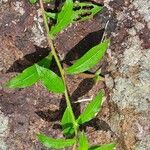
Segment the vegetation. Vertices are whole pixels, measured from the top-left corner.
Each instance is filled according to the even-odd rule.
[[[67,106],[64,113],[61,121],[62,129],[65,139],[56,139],[48,137],[41,133],[37,135],[38,139],[42,144],[48,148],[60,149],[72,146],[72,150],[112,150],[116,147],[114,143],[107,144],[99,146],[90,146],[86,135],[84,131],[80,131],[80,126],[94,118],[99,111],[103,103],[103,98],[104,94],[103,91],[99,91],[97,95],[90,102],[86,107],[77,119],[75,116],[72,108],[67,86],[66,81],[66,76],[69,75],[79,74],[84,72],[90,69],[98,63],[103,57],[110,43],[107,39],[102,41],[99,44],[92,48],[84,55],[79,59],[71,66],[67,68],[63,68],[55,49],[53,42],[58,33],[59,33],[67,27],[72,23],[79,21],[84,21],[89,19],[102,10],[102,7],[91,3],[79,2],[73,2],[73,0],[65,0],[65,1],[60,11],[56,12],[47,12],[44,8],[43,3],[49,3],[51,0],[39,0],[40,7],[41,9],[44,22],[45,29],[47,34],[47,41],[51,51],[48,56],[43,59],[37,63],[29,67],[15,77],[10,80],[7,84],[8,87],[13,88],[23,88],[31,86],[37,82],[41,81],[46,88],[51,92],[64,94],[66,101]],[[52,59],[54,59],[59,69],[60,73],[60,77],[55,73],[49,69],[51,65]],[[48,23],[51,18],[55,22],[50,28]],[[31,4],[35,4],[38,0],[29,0]],[[101,75],[97,72],[91,77],[98,77]]]

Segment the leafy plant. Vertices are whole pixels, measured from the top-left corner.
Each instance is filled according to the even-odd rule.
[[[99,111],[102,105],[103,101],[104,94],[101,90],[89,103],[84,110],[76,120],[75,116],[73,112],[69,95],[67,88],[66,80],[65,76],[68,74],[73,75],[82,73],[90,69],[98,63],[103,57],[109,45],[110,41],[108,40],[104,40],[99,44],[92,48],[71,66],[67,68],[63,68],[55,49],[53,42],[53,40],[57,35],[59,33],[67,27],[72,23],[79,21],[84,21],[92,17],[102,9],[102,7],[91,3],[87,3],[73,2],[73,0],[65,0],[65,1],[61,9],[57,12],[49,12],[45,11],[43,3],[47,3],[51,0],[39,0],[40,5],[44,22],[45,30],[46,28],[47,38],[48,44],[51,50],[48,56],[24,70],[24,71],[13,78],[6,84],[9,88],[23,88],[31,86],[37,82],[41,81],[43,85],[51,92],[64,94],[66,101],[67,106],[62,118],[61,122],[63,134],[65,135],[66,139],[56,139],[48,137],[41,133],[37,135],[38,139],[42,144],[48,148],[52,148],[59,149],[68,147],[72,146],[73,150],[77,149],[80,150],[112,150],[115,148],[115,144],[111,143],[112,144],[106,144],[99,146],[92,146],[88,143],[88,139],[85,133],[80,131],[80,126],[89,121],[95,117]],[[51,63],[53,58],[55,60],[60,72],[60,77],[50,69]],[[50,28],[48,23],[50,19],[54,19],[57,24],[53,24]],[[91,77],[99,79],[100,72],[98,71]],[[31,4],[38,2],[37,0],[29,0]]]

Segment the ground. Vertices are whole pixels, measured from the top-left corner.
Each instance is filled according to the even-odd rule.
[[[59,56],[66,66],[82,55],[89,49],[100,42],[106,23],[108,23],[105,33],[111,40],[111,44],[103,60],[97,67],[101,67],[102,73],[104,77],[105,81],[100,81],[95,85],[92,79],[86,79],[76,76],[68,76],[67,80],[72,101],[81,99],[90,98],[96,94],[100,89],[104,89],[106,99],[102,108],[97,117],[84,127],[85,130],[91,144],[101,144],[115,141],[117,144],[117,150],[150,150],[150,114],[149,110],[150,106],[150,20],[150,0],[95,0],[95,2],[105,6],[104,10],[92,19],[88,21],[71,25],[64,31],[60,33],[55,41],[55,45]],[[38,4],[32,7],[26,0],[0,0],[0,80],[0,150],[44,150],[43,146],[37,141],[36,136],[37,132],[42,132],[52,137],[59,138],[63,137],[59,124],[65,107],[64,98],[60,95],[50,93],[39,83],[29,88],[12,90],[5,87],[4,84],[13,76],[27,67],[31,65],[48,54],[48,50],[43,28],[43,22]],[[72,102],[77,116],[87,103],[76,104]],[[95,71],[95,68],[90,71]]]

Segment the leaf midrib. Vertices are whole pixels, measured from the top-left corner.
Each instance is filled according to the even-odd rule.
[[[29,76],[27,76],[27,77],[23,79],[19,79],[18,82],[15,82],[18,83],[19,81],[19,83],[23,82],[29,78],[30,78],[36,74],[36,72],[35,72]],[[19,85],[17,84],[13,84],[13,86]],[[22,85],[22,84],[21,83],[21,85]]]

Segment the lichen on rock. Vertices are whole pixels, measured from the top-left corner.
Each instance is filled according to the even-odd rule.
[[[7,150],[7,148],[6,139],[9,131],[8,122],[8,117],[6,116],[0,111],[0,149],[3,150]]]
[[[111,14],[116,17],[117,22],[117,26],[112,35],[112,44],[108,52],[109,59],[109,63],[108,70],[110,72],[109,76],[107,75],[105,76],[110,93],[110,102],[113,108],[113,110],[110,119],[110,126],[112,126],[112,130],[118,135],[118,145],[117,149],[132,150],[132,149],[139,150],[150,150],[150,129],[150,116],[150,111],[149,113],[150,105],[149,101],[150,99],[150,49],[148,44],[149,38],[145,33],[150,33],[149,22],[150,22],[149,5],[150,7],[149,1],[133,0],[135,1],[123,1],[113,0],[111,1],[107,1],[107,5]],[[110,74],[113,79],[113,89],[108,82],[110,78]]]
[[[124,51],[122,60],[119,68],[119,72],[123,75],[121,76],[116,78],[115,81],[115,87],[113,91],[113,93],[112,100],[122,109],[126,108],[127,107],[135,108],[137,112],[138,111],[145,111],[149,109],[149,104],[147,100],[148,99],[150,98],[150,92],[149,94],[150,84],[150,72],[147,70],[150,70],[150,62],[147,62],[147,60],[150,60],[150,50],[143,50],[140,46],[140,42],[139,37],[135,36],[130,38],[129,38],[127,42],[128,48]]]

